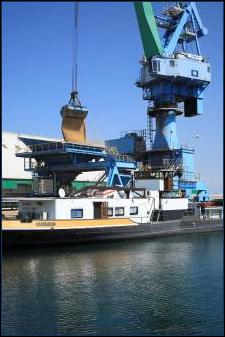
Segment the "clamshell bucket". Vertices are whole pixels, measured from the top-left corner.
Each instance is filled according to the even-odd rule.
[[[88,109],[86,107],[82,106],[79,100],[77,91],[71,93],[71,100],[70,98],[69,104],[64,105],[61,109],[60,113],[62,117],[62,127],[61,127],[63,135],[65,141],[70,142],[86,142],[86,130],[85,121],[84,121],[88,113]]]
[[[87,115],[88,111],[88,109],[84,107],[81,106],[65,105],[61,108],[60,114],[61,113],[62,118],[68,117],[69,118],[81,119],[85,119]]]

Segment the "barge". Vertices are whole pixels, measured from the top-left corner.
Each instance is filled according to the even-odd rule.
[[[105,241],[135,239],[139,239],[197,232],[206,232],[223,230],[223,207],[203,207],[189,202],[187,198],[179,195],[166,196],[160,195],[159,191],[153,191],[145,189],[99,188],[90,188],[83,195],[79,193],[71,197],[43,197],[19,198],[19,211],[16,219],[3,219],[2,225],[3,247],[45,245],[84,243],[98,241]]]

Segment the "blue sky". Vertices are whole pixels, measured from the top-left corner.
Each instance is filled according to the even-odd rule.
[[[2,92],[3,130],[24,133],[54,137],[61,137],[61,126],[60,107],[68,101],[71,89],[73,2],[3,2],[2,19],[2,80],[3,88]],[[132,2],[81,2],[80,6],[79,51],[79,67],[78,86],[81,102],[89,108],[89,113],[86,119],[88,138],[92,140],[102,140],[120,137],[120,131],[146,128],[146,113],[147,103],[142,100],[142,93],[140,89],[136,88],[134,82],[138,77],[140,65],[139,61],[143,53],[141,41],[134,9]],[[207,36],[200,39],[200,45],[202,53],[211,63],[212,71],[212,82],[205,92],[204,115],[194,118],[187,118],[181,117],[177,119],[177,131],[181,144],[188,144],[196,150],[195,163],[196,173],[200,173],[202,179],[207,181],[211,193],[222,192],[223,162],[223,2],[198,2],[197,7],[202,20],[209,32]],[[200,135],[198,139],[192,138],[196,134]],[[157,8],[162,4],[156,3]]]

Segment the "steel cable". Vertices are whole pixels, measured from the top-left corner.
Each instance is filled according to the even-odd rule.
[[[74,2],[74,13],[73,32],[73,51],[72,70],[72,91],[77,91],[77,87],[78,71],[78,57],[79,39],[79,30],[78,32],[79,24],[79,2]]]

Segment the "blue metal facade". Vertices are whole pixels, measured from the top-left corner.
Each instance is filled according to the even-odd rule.
[[[135,153],[135,137],[131,136],[127,136],[117,139],[113,139],[107,140],[105,141],[105,145],[108,147],[116,147],[119,152],[125,154],[131,154],[131,155]]]
[[[167,113],[163,114],[161,113],[157,116],[156,121],[156,132],[153,145],[152,148],[154,150],[165,149],[179,149],[180,147],[180,142],[179,142],[176,130],[176,113],[172,110]]]

